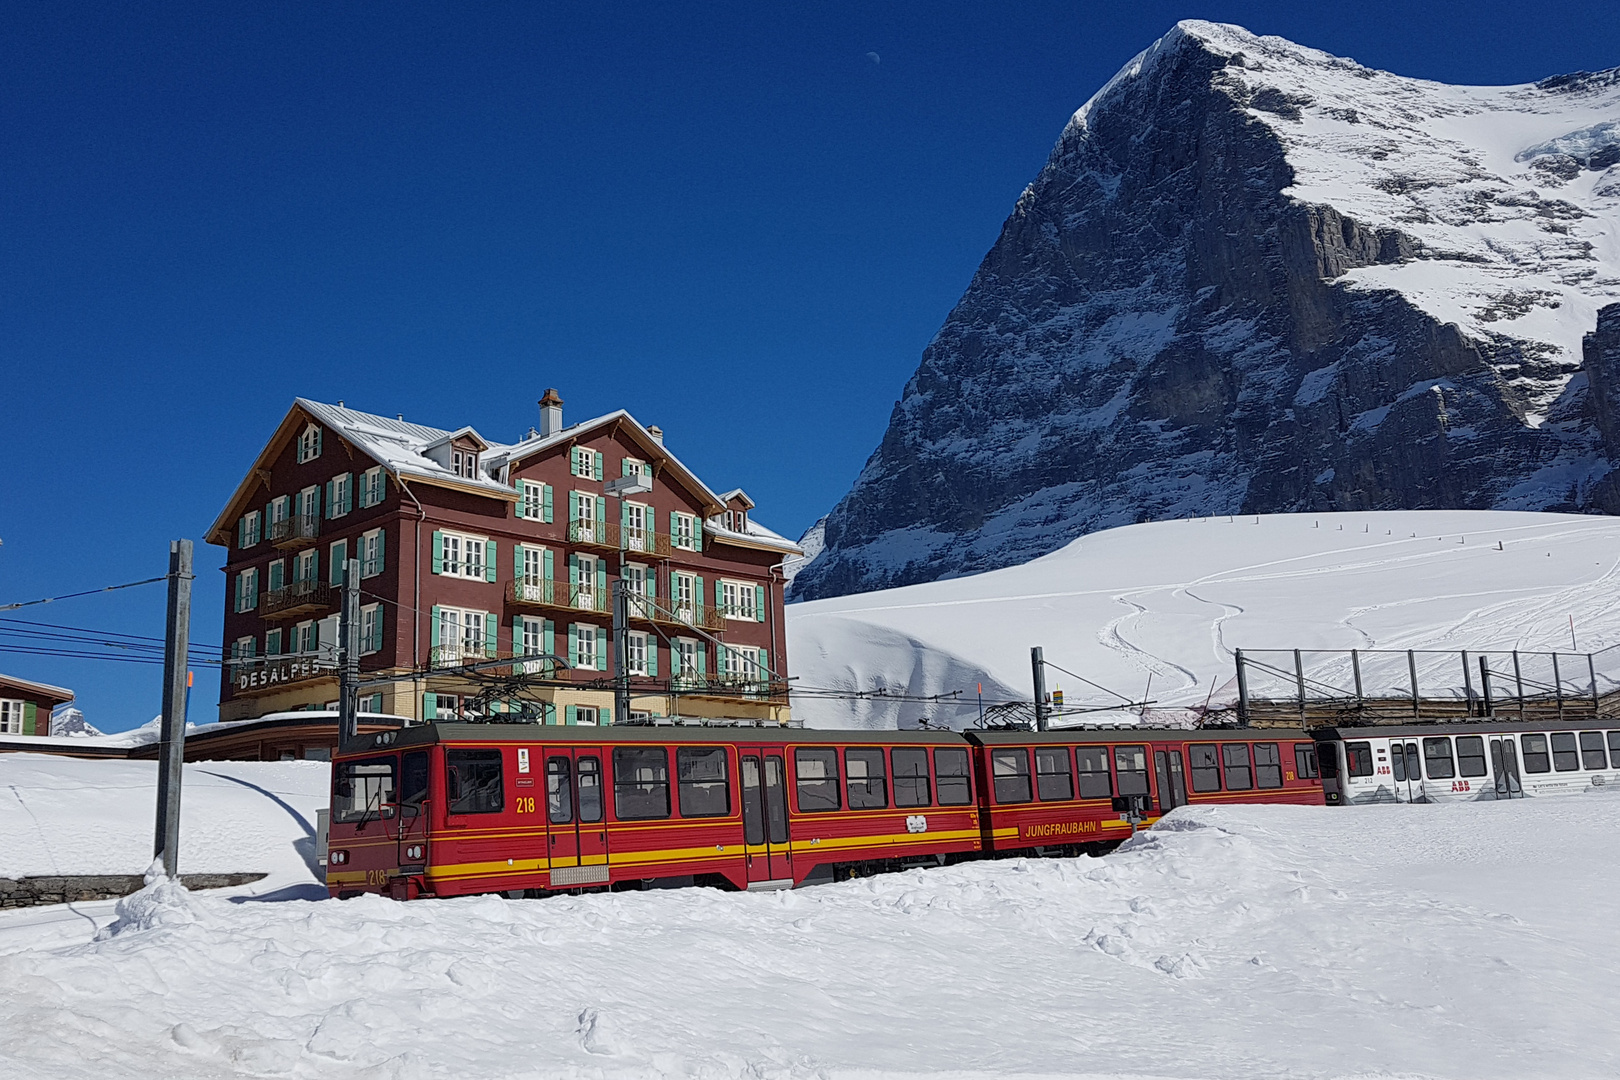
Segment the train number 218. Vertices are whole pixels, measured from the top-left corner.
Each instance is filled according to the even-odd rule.
[[[536,801],[534,797],[519,797],[515,800],[516,804],[516,812],[520,814],[535,813]]]

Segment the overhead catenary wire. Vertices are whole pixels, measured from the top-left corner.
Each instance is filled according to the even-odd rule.
[[[33,600],[0,605],[0,612],[8,611],[70,599],[94,595],[166,581],[167,575],[137,581]]]

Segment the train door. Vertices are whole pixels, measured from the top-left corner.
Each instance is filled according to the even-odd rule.
[[[404,752],[399,791],[399,813],[397,819],[397,833],[398,855],[402,874],[421,873],[426,863],[429,798],[429,753],[424,750]]]
[[[742,809],[747,877],[750,888],[791,885],[794,877],[788,826],[785,759],[783,751],[776,747],[739,746]]]
[[[1187,803],[1183,757],[1180,749],[1154,749],[1154,761],[1161,814]]]
[[[547,749],[545,763],[548,852],[551,885],[562,887],[606,882],[608,878],[608,839],[604,813],[604,798],[601,753],[593,749]]]
[[[1390,741],[1390,757],[1393,777],[1393,785],[1397,801],[1416,802],[1425,802],[1420,749],[1416,741]]]
[[[1493,737],[1490,741],[1490,753],[1494,782],[1495,798],[1500,799],[1522,798],[1523,794],[1518,765],[1518,757],[1514,740],[1511,736]]]

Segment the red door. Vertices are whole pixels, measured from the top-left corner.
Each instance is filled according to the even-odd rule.
[[[605,883],[609,879],[607,830],[605,819],[601,753],[595,749],[546,749],[545,772],[550,885],[555,888]]]
[[[794,878],[791,847],[789,839],[785,758],[780,748],[756,747],[739,747],[742,811],[749,888],[776,888],[792,886]]]

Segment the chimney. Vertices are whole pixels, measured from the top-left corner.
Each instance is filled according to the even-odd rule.
[[[562,407],[563,403],[555,388],[547,388],[543,397],[539,400],[540,418],[540,436],[547,437],[556,434],[563,429]]]
[[[661,428],[655,425],[647,427],[648,432],[656,443],[661,447],[663,444],[663,432]]]

